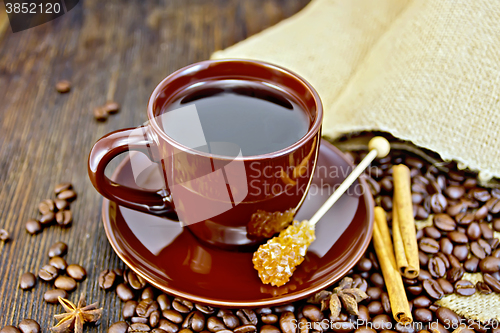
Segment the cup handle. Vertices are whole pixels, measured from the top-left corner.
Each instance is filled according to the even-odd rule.
[[[129,150],[133,150],[143,152],[153,161],[151,149],[156,148],[156,144],[151,140],[149,140],[144,132],[144,127],[139,128],[132,128],[119,130],[108,134],[97,141],[90,152],[88,163],[88,171],[91,182],[98,192],[108,199],[128,208],[158,215],[168,213],[173,211],[172,204],[167,197],[162,196],[159,192],[154,190],[136,189],[119,184],[109,179],[104,172],[107,165],[116,156]]]

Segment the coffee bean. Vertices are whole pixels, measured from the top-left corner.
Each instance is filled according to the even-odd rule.
[[[123,306],[122,311],[122,315],[124,319],[128,319],[134,316],[135,314],[136,308],[138,303],[134,300],[127,300]]]
[[[293,312],[283,312],[280,317],[279,322],[281,330],[284,333],[296,333],[296,320],[295,316]]]
[[[468,250],[467,245],[458,245],[454,247],[453,251],[453,255],[460,261],[464,261],[467,259],[469,252],[469,248]],[[450,259],[450,263],[451,265],[451,261]]]
[[[444,293],[440,286],[438,282],[432,279],[428,279],[423,281],[423,287],[426,292],[431,298],[436,300],[441,299],[444,295]]]
[[[56,278],[54,282],[54,286],[59,289],[70,291],[74,290],[76,287],[76,282],[73,278],[65,276],[60,276]]]
[[[217,332],[226,329],[226,328],[222,322],[219,318],[215,316],[212,316],[208,318],[207,323],[207,327],[210,332]]]
[[[172,303],[172,307],[176,310],[181,313],[188,313],[192,310],[194,306],[192,302],[178,298],[175,298],[173,302]]]
[[[99,285],[101,289],[107,290],[113,287],[114,284],[116,280],[116,274],[114,271],[110,270],[105,270],[100,273],[98,280]]]
[[[139,302],[136,308],[136,312],[138,316],[143,317],[149,317],[149,316],[153,311],[158,309],[159,307],[157,303],[157,302],[152,299],[144,299]]]
[[[67,266],[67,264],[65,260],[62,257],[57,256],[50,258],[49,263],[49,265],[50,265],[54,267],[60,271],[62,271],[66,270]]]
[[[171,304],[170,300],[166,294],[161,294],[157,297],[157,301],[161,310],[162,312],[171,308]]]
[[[142,317],[133,317],[131,318],[130,319],[131,323],[137,323],[148,324],[148,318]]]
[[[448,186],[444,191],[445,195],[452,199],[458,199],[462,197],[465,193],[465,188],[461,186]]]
[[[134,323],[130,325],[128,329],[128,332],[132,333],[133,332],[148,332],[152,329],[146,324],[140,323]]]
[[[39,333],[41,329],[40,330],[40,326],[35,320],[31,319],[23,319],[19,324],[18,326],[20,331],[23,333]]]
[[[456,203],[458,204],[450,205],[447,208],[447,209],[446,213],[452,217],[454,217],[461,213],[465,213],[467,208],[463,203]]]
[[[492,230],[486,222],[480,222],[479,225],[482,233],[482,237],[485,239],[490,239],[494,237],[494,234]]]
[[[500,246],[500,239],[496,238],[492,238],[487,241],[490,246],[492,250],[493,251],[499,248]]]
[[[146,286],[146,282],[142,277],[138,275],[134,272],[130,270],[127,273],[127,280],[130,286],[131,287],[136,290],[141,290]]]
[[[476,240],[480,238],[482,233],[478,223],[476,222],[474,222],[470,224],[467,229],[467,235],[470,240]]]
[[[108,118],[108,114],[105,109],[101,106],[100,106],[93,108],[93,112],[94,118],[98,121],[104,121]]]
[[[417,205],[416,208],[416,213],[414,217],[418,220],[424,220],[428,218],[429,214],[427,210],[423,207],[421,205]]]
[[[277,322],[278,320],[278,316],[274,314],[265,314],[261,316],[261,321],[265,324],[273,324]]]
[[[54,212],[48,212],[40,217],[39,221],[42,226],[47,226],[51,224],[54,220],[55,219],[55,215]]]
[[[441,238],[441,232],[436,228],[432,226],[428,226],[423,229],[426,236],[434,239],[438,239]]]
[[[476,216],[472,213],[465,212],[461,213],[460,213],[455,216],[456,220],[459,225],[468,225],[474,221],[475,217]]]
[[[482,259],[479,263],[479,269],[484,273],[494,273],[499,271],[500,269],[500,259],[492,256],[489,256],[484,259]]]
[[[451,327],[458,327],[459,324],[460,326],[460,317],[453,311],[449,309],[444,307],[441,307],[436,310],[436,316],[441,323],[446,327],[446,326]]]
[[[435,253],[439,252],[440,248],[440,246],[438,242],[431,238],[425,237],[420,240],[419,245],[420,250],[426,253]]]
[[[32,234],[36,234],[42,231],[42,226],[38,221],[34,220],[28,220],[26,223],[25,227],[28,233]]]
[[[477,242],[474,242],[470,244],[470,249],[473,255],[474,254],[477,258],[481,259],[483,259],[486,257],[486,253],[482,246]]]
[[[462,244],[466,244],[468,243],[468,239],[466,235],[464,233],[457,231],[452,231],[448,233],[448,237],[453,243]]]
[[[477,271],[479,263],[480,260],[476,257],[471,257],[465,261],[463,266],[466,271],[471,273],[475,273]]]
[[[378,287],[369,287],[366,292],[369,297],[369,299],[373,301],[373,300],[377,300],[379,299],[382,292],[382,289]]]
[[[496,258],[500,258],[500,248],[498,249],[496,249],[492,254],[492,256]]]
[[[59,199],[55,199],[54,201],[55,207],[56,205],[57,210],[64,210],[68,208],[69,206],[68,202],[65,200]]]
[[[251,324],[256,325],[258,324],[258,320],[257,316],[253,310],[249,309],[243,309],[237,311],[236,314],[239,318],[240,319],[242,324],[245,325]]]
[[[500,218],[495,218],[497,219],[494,219],[492,223],[493,227],[494,230],[498,232],[500,232]]]
[[[358,315],[357,320],[361,321],[363,323],[367,323],[370,319],[370,317],[368,309],[365,305],[359,305],[358,308]],[[331,316],[330,319],[332,319]]]
[[[280,314],[287,311],[294,312],[295,310],[295,308],[293,304],[287,304],[285,305],[277,306],[273,308],[273,310],[275,313]],[[370,258],[372,261],[373,263],[373,260],[374,259]]]
[[[426,296],[422,295],[417,297],[413,300],[413,305],[417,308],[428,308],[432,303],[432,301]]]
[[[382,306],[385,312],[387,313],[391,313],[391,306],[388,294],[387,292],[383,292],[381,295],[381,300]]]
[[[372,178],[368,176],[364,179],[366,179],[368,185],[373,196],[375,196],[379,194],[381,190],[381,188],[378,182]]]
[[[45,265],[39,270],[38,274],[39,278],[45,281],[51,281],[55,279],[58,275],[58,270],[54,267],[50,265]]]
[[[61,80],[56,83],[55,87],[58,92],[62,94],[65,93],[69,92],[71,89],[71,83],[67,80]]]
[[[233,329],[239,326],[240,326],[240,321],[237,316],[235,316],[232,312],[228,311],[222,315],[222,319],[226,327],[230,329]]]
[[[128,328],[128,323],[127,323],[124,321],[120,321],[112,324],[108,329],[108,333],[126,333]]]
[[[246,324],[248,325],[243,325],[238,327],[233,330],[234,333],[253,333],[257,331],[257,330],[256,326],[251,324]]]
[[[421,269],[420,272],[419,276],[417,277],[418,281],[423,281],[427,279],[431,279],[432,278],[431,274],[427,271],[423,269]]]
[[[259,332],[262,333],[281,333],[281,332],[277,327],[267,324],[262,326]]]
[[[389,196],[383,195],[385,196],[381,196],[380,201],[381,199],[380,204],[384,210],[388,211],[392,210],[393,205],[392,198]]]
[[[485,204],[482,207],[477,210],[474,214],[474,218],[477,220],[481,220],[486,218],[488,214],[488,209]]]
[[[447,255],[442,252],[439,252],[435,255],[438,257],[444,262],[446,270],[447,270],[451,267],[450,262]]]
[[[302,311],[303,315],[308,319],[311,321],[317,322],[322,320],[323,319],[323,315],[319,308],[317,306],[308,304],[309,305],[305,305]]]
[[[216,311],[215,310],[213,307],[205,305],[195,304],[195,308],[199,310],[201,312],[208,315],[212,314]]]
[[[448,280],[452,283],[454,283],[462,279],[462,278],[464,274],[464,269],[461,267],[453,267],[448,273]]]
[[[157,310],[155,310],[150,314],[149,319],[149,324],[151,327],[155,327],[159,324],[160,316],[160,312]]]
[[[384,314],[379,314],[373,318],[371,323],[373,328],[377,330],[381,330],[388,329],[392,328],[392,321],[390,317],[388,315]]]
[[[109,114],[113,114],[117,113],[120,109],[120,104],[116,102],[112,101],[109,101],[104,104],[103,109]]]
[[[52,212],[54,212],[55,208],[55,205],[53,200],[50,199],[46,199],[44,200],[38,204],[38,208],[39,212],[43,215]]]
[[[367,306],[369,313],[372,316],[381,314],[385,311],[384,310],[380,301],[371,301]]]
[[[433,314],[430,310],[423,308],[417,308],[413,313],[415,322],[416,321],[423,322],[428,323],[426,322],[431,322],[433,319]]]
[[[428,255],[421,251],[419,251],[419,262],[421,266],[427,266],[429,259]]]
[[[55,214],[55,218],[58,225],[65,227],[69,226],[72,222],[73,221],[72,214],[70,210],[62,210],[60,211],[59,211]]]
[[[85,279],[87,274],[85,269],[81,266],[76,264],[70,264],[66,269],[66,273],[72,278],[78,281],[81,281]]]
[[[74,190],[70,189],[66,190],[65,190],[57,194],[57,199],[65,200],[69,202],[75,200],[77,196],[76,192]]]
[[[421,294],[423,289],[422,285],[414,285],[412,286],[407,286],[406,289],[408,293],[412,295],[417,296]]]
[[[178,326],[166,319],[160,319],[159,321],[158,328],[168,333],[175,333],[179,331]]]
[[[184,321],[182,325],[182,328],[188,328],[198,332],[202,331],[205,325],[205,319],[203,315],[200,311],[194,311],[189,313],[189,314]]]
[[[423,202],[424,198],[424,195],[421,193],[412,193],[412,203],[418,205],[419,205]]]
[[[441,258],[437,257],[434,257],[430,259],[428,266],[429,273],[434,277],[438,278],[444,276],[446,272],[446,268],[445,264]]]
[[[49,249],[48,254],[49,258],[51,258],[57,256],[62,256],[66,254],[67,252],[68,247],[65,243],[61,242],[55,242]]]
[[[67,298],[67,293],[65,290],[57,289],[53,289],[51,290],[47,290],[44,294],[44,300],[48,303],[49,303],[53,304],[58,303],[58,297],[65,298]]]
[[[72,184],[68,182],[64,182],[57,184],[54,188],[54,193],[56,196],[62,192],[66,190],[69,190],[73,188]]]
[[[170,310],[164,310],[162,313],[163,317],[174,323],[178,324],[182,323],[183,319],[183,318],[180,312],[177,312],[179,311],[168,309]]]
[[[473,197],[473,198],[479,201],[484,202],[488,201],[491,197],[490,193],[485,189],[475,188],[469,191],[470,194],[472,191]]]
[[[357,269],[361,271],[366,272],[371,270],[373,266],[371,260],[367,258],[363,257],[364,258],[361,258],[356,267],[357,267]]]
[[[22,274],[20,280],[20,288],[24,290],[28,290],[33,288],[35,286],[36,282],[36,276],[33,274],[29,272],[25,272],[27,273]]]
[[[434,193],[430,198],[430,203],[432,211],[436,214],[438,214],[442,213],[446,210],[447,206],[447,201],[445,197],[440,193]]]
[[[439,284],[445,295],[446,294],[450,294],[454,292],[454,287],[452,283],[451,283],[447,280],[443,278],[440,278],[436,280]]]
[[[491,289],[492,290],[497,293],[500,293],[500,281],[499,281],[491,275],[486,273],[486,274],[483,275],[484,281]]]
[[[465,296],[469,296],[473,295],[476,291],[475,287],[473,283],[467,280],[460,280],[455,283],[455,292],[460,295]]]
[[[134,297],[134,293],[132,289],[126,284],[124,283],[120,283],[116,288],[116,293],[119,298],[123,301],[127,301],[133,299]]]
[[[487,295],[487,294],[491,294],[492,292],[491,288],[484,282],[478,281],[476,284],[476,289],[479,293]]]

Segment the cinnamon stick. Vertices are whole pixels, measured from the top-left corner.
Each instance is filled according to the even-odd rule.
[[[396,261],[396,265],[400,273],[404,274],[408,267],[408,262],[407,260],[403,242],[400,229],[399,218],[397,210],[397,204],[395,204],[396,197],[393,200],[392,223],[392,228],[393,242]]]
[[[398,216],[399,228],[403,244],[408,265],[404,271],[403,275],[410,279],[416,278],[419,274],[420,269],[415,227],[413,215],[413,207],[411,195],[411,184],[410,171],[407,166],[401,164],[399,165],[393,166],[394,190],[393,208],[396,207],[395,212]]]
[[[375,207],[375,221],[373,238],[374,246],[381,268],[388,294],[394,319],[401,324],[407,324],[413,321],[408,301],[401,276],[397,268],[391,240],[384,210],[380,207]]]

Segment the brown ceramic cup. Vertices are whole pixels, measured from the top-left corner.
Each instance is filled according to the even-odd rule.
[[[210,60],[193,64],[177,71],[165,78],[155,89],[150,97],[147,109],[148,123],[142,127],[118,130],[99,139],[91,150],[88,163],[89,176],[95,188],[105,197],[125,207],[158,215],[176,214],[197,238],[206,243],[228,249],[250,249],[267,237],[262,230],[255,232],[256,228],[281,217],[293,216],[304,200],[310,185],[316,164],[320,141],[323,112],[320,98],[312,86],[300,77],[283,68],[263,62],[246,60]],[[161,129],[161,110],[183,91],[207,80],[253,80],[277,87],[300,105],[309,120],[309,131],[295,143],[281,150],[266,154],[253,156],[224,156],[190,148],[172,139]],[[143,151],[152,161],[157,163],[163,174],[164,183],[158,184],[157,190],[135,189],[118,184],[107,177],[104,171],[109,162],[118,155],[129,150]]]

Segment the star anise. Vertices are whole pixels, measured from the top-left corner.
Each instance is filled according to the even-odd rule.
[[[97,303],[86,305],[84,294],[81,294],[81,296],[77,306],[70,301],[61,297],[58,297],[58,301],[63,307],[66,312],[65,313],[54,315],[55,319],[59,321],[51,330],[56,333],[70,333],[68,332],[82,333],[84,324],[97,322],[101,317],[103,308],[97,308]]]
[[[358,303],[362,301],[368,297],[366,293],[362,290],[353,285],[353,279],[349,277],[345,277],[333,291],[334,292],[325,291],[321,291],[317,293],[307,301],[311,303],[321,304],[321,310],[323,311],[328,308],[329,308],[333,318],[338,318],[343,306],[349,314],[358,315]]]

